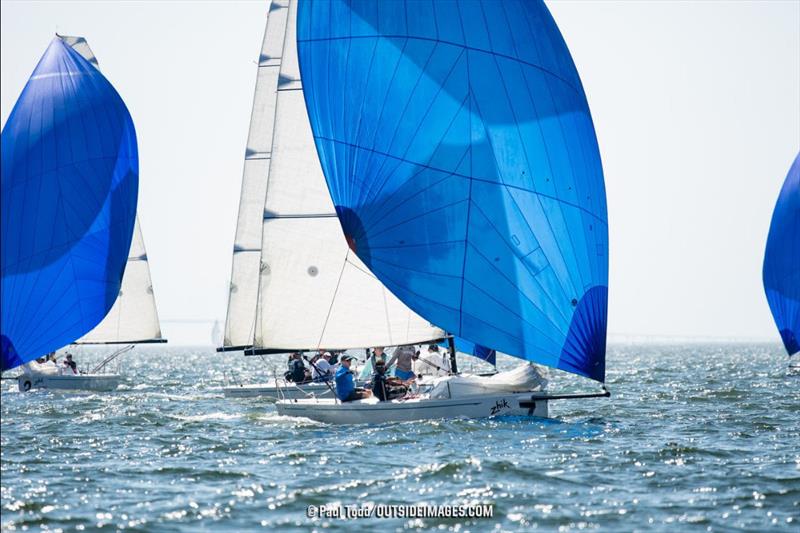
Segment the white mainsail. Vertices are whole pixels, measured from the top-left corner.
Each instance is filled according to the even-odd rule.
[[[251,346],[253,342],[257,299],[262,237],[262,218],[270,164],[278,80],[280,71],[281,57],[288,15],[287,2],[272,2],[258,62],[258,70],[246,150],[236,233],[233,252],[232,270],[224,335],[223,346],[230,348]]]
[[[267,24],[265,46],[272,31],[282,36],[275,87],[270,98],[262,96],[272,107],[253,111],[253,121],[257,112],[273,111],[274,123],[268,134],[272,137],[267,168],[257,179],[258,184],[249,183],[246,163],[236,248],[249,248],[251,244],[240,241],[243,223],[250,231],[254,211],[250,194],[264,193],[258,215],[262,220],[259,267],[248,267],[248,274],[258,270],[256,298],[243,301],[242,288],[251,286],[237,274],[237,256],[245,253],[235,251],[233,279],[227,319],[225,345],[232,346],[252,344],[255,352],[282,351],[322,348],[335,349],[419,343],[444,337],[445,333],[413,312],[383,286],[348,247],[333,205],[318,158],[306,110],[299,71],[296,40],[296,1],[272,2]],[[260,76],[255,99],[259,101]]]
[[[148,261],[142,233],[137,214],[132,241],[119,295],[111,309],[102,321],[91,331],[76,341],[75,344],[128,344],[158,342],[167,342],[162,337],[152,285]],[[84,37],[72,36],[59,36],[62,40],[80,54],[93,65],[99,68],[98,62]]]

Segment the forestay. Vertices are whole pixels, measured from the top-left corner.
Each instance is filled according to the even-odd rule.
[[[328,186],[350,246],[381,281],[415,311],[446,330],[471,341],[512,355],[604,381],[608,269],[607,211],[601,163],[592,120],[579,76],[560,32],[543,2],[514,1],[390,2],[308,1],[301,2],[298,18],[298,46],[308,112]]]
[[[138,193],[138,160],[136,138],[132,119],[118,93],[96,68],[59,38],[53,39],[22,92],[2,131],[2,236],[2,317],[0,321],[3,371],[69,344],[95,327],[110,310],[119,292],[133,233]]]
[[[784,182],[774,210],[767,241],[763,269],[763,281],[767,299],[786,351],[790,356],[800,352],[800,152],[795,159]]]
[[[264,189],[248,185],[247,169],[243,187],[239,226],[243,217],[251,217],[257,200],[261,198],[260,264],[237,275],[235,256],[232,302],[243,286],[251,281],[258,283],[254,333],[243,330],[252,321],[244,304],[238,319],[231,313],[235,303],[229,305],[226,344],[232,346],[253,344],[254,352],[326,348],[331,349],[426,342],[443,337],[445,333],[413,312],[388,291],[348,248],[327,189],[315,148],[303,97],[303,89],[297,61],[296,34],[296,2],[273,3],[268,18],[265,51],[273,46],[272,34],[282,36],[279,51],[262,52],[262,61],[277,58],[277,78],[268,88],[274,96],[256,96],[273,103],[263,109],[263,121],[271,111],[274,122],[270,131],[269,162],[254,178]],[[252,245],[237,238],[237,247],[247,249]],[[243,328],[235,336],[233,328]]]
[[[138,216],[135,221],[132,242],[119,294],[112,308],[101,322],[91,331],[76,341],[75,344],[99,344],[167,342],[162,337],[159,323],[146,250]],[[85,38],[77,36],[61,36],[61,39],[98,69],[98,61]]]

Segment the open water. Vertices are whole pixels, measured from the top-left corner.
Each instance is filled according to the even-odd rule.
[[[551,402],[552,420],[514,418],[417,422],[392,425],[337,427],[278,417],[268,400],[226,400],[220,391],[227,375],[253,380],[270,375],[272,364],[283,366],[283,358],[268,360],[214,354],[210,348],[143,347],[127,357],[123,370],[129,382],[117,392],[102,394],[38,392],[22,394],[3,380],[1,426],[2,530],[236,531],[332,530],[541,531],[599,530],[604,531],[800,531],[800,375],[787,370],[787,359],[777,344],[731,344],[661,345],[611,345],[608,357],[608,383],[613,398]],[[442,505],[493,504],[493,518],[308,519],[308,505],[420,503]],[[593,384],[553,372],[550,390],[592,389]],[[102,351],[82,350],[77,358],[84,363],[102,358]]]

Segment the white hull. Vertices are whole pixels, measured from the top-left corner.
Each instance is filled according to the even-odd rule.
[[[262,397],[277,400],[281,398],[292,399],[302,399],[311,397],[312,395],[316,397],[332,397],[331,389],[325,383],[309,383],[300,385],[277,383],[275,379],[266,383],[229,386],[223,388],[224,396],[230,398],[245,398]]]
[[[117,388],[121,380],[121,376],[116,374],[90,374],[68,375],[26,374],[22,374],[17,378],[19,390],[23,392],[35,389],[66,390],[73,390],[103,392],[111,391]]]
[[[428,419],[457,418],[478,418],[498,416],[532,416],[546,418],[548,414],[548,401],[543,393],[531,392],[520,393],[497,393],[446,399],[433,399],[421,398],[380,402],[373,398],[354,402],[341,403],[332,399],[281,400],[275,404],[279,415],[287,416],[302,417],[321,422],[336,424],[349,424],[398,422]]]

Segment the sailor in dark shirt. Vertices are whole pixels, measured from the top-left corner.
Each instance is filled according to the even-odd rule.
[[[408,389],[398,378],[386,376],[386,367],[383,360],[377,359],[375,363],[371,386],[373,395],[381,401],[386,401],[401,397],[406,394]]]
[[[294,352],[291,356],[288,363],[288,370],[285,376],[287,380],[297,383],[302,383],[307,381],[306,376],[305,366],[302,360],[302,355],[298,352]]]

